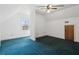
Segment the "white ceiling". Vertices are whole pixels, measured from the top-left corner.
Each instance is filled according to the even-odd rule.
[[[50,20],[58,20],[70,18],[75,17],[79,17],[79,4],[75,5],[72,5],[69,7],[61,9],[58,11],[47,14],[42,15],[45,19]]]
[[[19,11],[23,6],[31,8],[34,7],[36,8],[34,9],[36,9],[38,14],[42,14],[44,13],[40,11],[37,7],[38,6],[43,6],[47,4],[41,4],[43,5],[39,4],[33,4],[35,5],[31,4],[30,5],[24,4],[26,5],[22,4],[24,5],[20,4],[0,4],[0,22],[1,22],[9,17],[13,14]],[[60,10],[56,10],[58,11],[64,9],[74,6],[76,5],[71,4],[67,4],[65,5],[63,6],[65,7],[58,9]],[[26,9],[30,10],[28,8]],[[55,12],[56,12],[56,11],[55,10]],[[53,13],[53,12],[52,11],[52,13]]]
[[[0,23],[4,21],[8,18],[20,11],[22,9],[28,8],[27,9],[26,11],[30,9],[33,5],[25,4],[0,4]]]
[[[0,22],[1,22],[7,18],[7,17],[11,16],[12,13],[16,12],[16,10],[20,8],[20,5],[7,4],[0,4]]]
[[[21,8],[19,7],[23,6],[19,4],[0,4],[0,18],[5,18],[6,17],[17,10]],[[70,4],[66,4],[66,6],[65,4],[63,8],[59,8],[58,10],[61,10],[75,5]],[[45,4],[40,5],[42,4],[36,4],[34,5],[36,8],[37,10],[38,8],[36,6],[45,6],[47,4],[43,5]],[[38,10],[40,12],[41,14],[40,10]],[[30,5],[32,6],[34,6],[32,5]]]
[[[76,5],[77,4],[62,4],[65,6],[61,7],[56,7],[59,9],[56,10],[54,10],[50,13],[53,13],[57,11],[63,10],[64,9],[69,8]],[[48,14],[39,8],[41,7],[37,7],[36,9],[36,13],[39,14],[43,15]],[[48,6],[45,4],[46,5],[43,4],[41,5],[36,5],[39,6]]]

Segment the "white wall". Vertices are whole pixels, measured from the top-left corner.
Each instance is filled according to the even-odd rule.
[[[33,22],[31,21],[35,19],[33,19],[34,14],[32,13],[33,9],[33,6],[31,5],[23,5],[20,7],[21,8],[17,10],[17,13],[14,9],[14,13],[11,14],[11,16],[4,20],[1,24],[1,40],[5,40],[8,39],[21,37],[30,36],[34,39],[32,40],[36,40],[34,38],[34,20]],[[21,23],[22,19],[21,21],[22,18],[23,17],[29,20],[30,21],[32,22],[30,23],[29,24],[29,30],[22,30],[22,24]],[[32,17],[32,18],[31,19],[31,17]],[[30,31],[31,30],[33,31]]]
[[[1,46],[1,29],[0,29],[0,46]],[[1,28],[1,27],[0,27]]]
[[[59,37],[60,38],[64,38],[64,22],[61,20],[56,20],[58,21],[52,20],[51,21],[47,21],[46,28],[46,34],[50,36]]]
[[[79,5],[75,5],[77,6],[74,6],[70,8],[65,9],[52,13],[50,13],[46,15],[44,15],[45,19],[47,19],[46,22],[47,20],[46,24],[47,22],[46,26],[46,30],[47,28],[46,33],[46,34],[52,36],[62,38],[64,38],[64,28],[65,22],[67,19],[70,23],[68,24],[74,24],[75,26],[75,41],[79,42],[79,22],[78,24],[79,20],[79,11],[78,13],[79,9]]]
[[[1,25],[0,27],[0,41],[1,39]]]
[[[78,9],[79,11],[79,5],[78,5],[65,9],[52,13],[47,14],[43,15],[45,14],[41,15],[42,14],[36,14],[36,19],[35,23],[36,21],[35,30],[35,37],[40,37],[41,36],[48,35],[60,38],[63,38],[64,40],[64,25],[66,25],[65,22],[66,21],[68,20],[70,23],[68,24],[74,24],[75,26],[75,34],[74,32],[75,36],[74,34],[75,38],[75,41],[79,42],[79,30],[78,32],[79,28],[79,23],[78,25],[79,19],[78,21],[79,17],[78,19],[79,14]]]
[[[46,21],[43,17],[42,15],[38,14],[36,14],[36,19],[35,23],[36,21],[35,26],[35,37],[38,37],[46,35],[45,34],[45,24],[46,26],[45,22],[46,24],[45,20]]]
[[[12,14],[17,14],[15,13],[19,11],[17,10],[20,10],[22,6],[23,5],[17,4],[10,4],[12,5],[8,4],[0,4],[0,20],[1,18],[0,23],[3,22],[10,17],[14,15]]]
[[[76,30],[75,28],[75,33],[76,37],[75,35],[75,41],[78,41],[79,43],[79,34],[78,36],[79,32],[78,29],[79,31],[79,26],[78,21],[79,23],[78,16],[77,18],[75,17],[79,15],[78,10],[79,10],[79,6],[74,7],[59,11],[51,14],[43,15],[35,14],[34,9],[35,8],[31,5],[23,5],[16,11],[15,9],[12,14],[8,15],[11,17],[8,17],[5,21],[1,23],[1,28],[2,26],[1,31],[1,40],[3,40],[11,38],[15,38],[25,36],[29,36],[30,35],[33,39],[34,41],[36,36],[37,37],[38,37],[46,35],[55,36],[55,37],[64,38],[64,22],[65,20],[69,20],[71,23],[75,24]],[[23,31],[21,25],[20,21],[20,17],[24,17],[28,19],[29,19],[30,23],[29,26],[30,26],[29,30],[25,31]],[[29,31],[30,29],[30,33]],[[77,20],[74,20],[75,19]]]
[[[0,25],[0,42],[1,40],[1,23]]]
[[[38,26],[37,26],[38,28],[37,28],[37,34],[39,34],[40,36],[44,36],[41,33],[43,33],[44,35],[54,36],[54,37],[63,38],[64,39],[64,25],[65,25],[65,21],[68,20],[70,22],[69,24],[74,24],[75,25],[75,35],[74,36],[75,36],[75,41],[79,42],[79,5],[74,6],[66,9],[64,9],[53,13],[49,13],[49,14],[42,15],[43,18],[42,18],[42,20],[40,20],[41,18],[39,15],[37,18],[39,18],[37,23]],[[39,25],[39,24],[41,24]],[[44,26],[43,25],[44,24]],[[41,28],[43,28],[41,29]],[[42,29],[44,29],[42,30]],[[44,20],[44,21],[43,20]]]
[[[35,41],[35,26],[36,16],[35,11],[30,12],[33,14],[30,14],[30,34],[32,38],[33,41]]]
[[[19,14],[14,15],[13,17],[10,18],[8,20],[2,23],[3,25],[2,25],[2,33],[1,33],[1,38],[2,40],[5,40],[5,39],[11,39],[11,38],[24,37],[24,36],[29,36],[30,34],[29,34],[29,30],[26,30],[26,31],[25,30],[22,30],[22,24],[21,24],[21,20],[19,16],[22,16],[22,15],[19,15]],[[24,16],[24,15],[23,16]]]
[[[47,31],[46,31],[49,36],[55,36],[53,37],[63,38],[64,40],[64,25],[68,25],[64,23],[66,22],[64,21],[69,21],[69,24],[74,24],[75,25],[74,28],[74,37],[75,41],[79,42],[79,25],[78,21],[79,23],[79,18],[77,17],[72,17],[74,18],[70,18],[58,20],[51,20],[47,22],[47,27],[48,27]]]

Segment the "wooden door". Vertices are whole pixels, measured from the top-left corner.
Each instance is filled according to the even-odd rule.
[[[74,41],[74,25],[65,25],[65,39],[67,40]]]

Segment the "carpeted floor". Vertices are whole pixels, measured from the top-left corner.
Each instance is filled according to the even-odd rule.
[[[6,40],[2,41],[1,46],[0,55],[70,55],[79,54],[79,43],[74,43],[67,41],[61,39],[48,36],[43,36],[45,37],[38,38],[37,41],[32,41],[30,37],[25,37],[19,38],[8,40]]]
[[[49,46],[53,48],[54,49],[56,49],[62,51],[63,54],[79,54],[79,43],[77,42],[68,41],[63,39],[58,38],[49,36],[45,36],[37,38],[37,41],[41,43]]]

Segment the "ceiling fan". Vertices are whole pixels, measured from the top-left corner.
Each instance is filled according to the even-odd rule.
[[[45,6],[37,6],[41,8],[40,9],[48,13],[50,13],[52,11],[56,10],[60,7],[64,7],[64,5],[57,5],[49,4]]]

